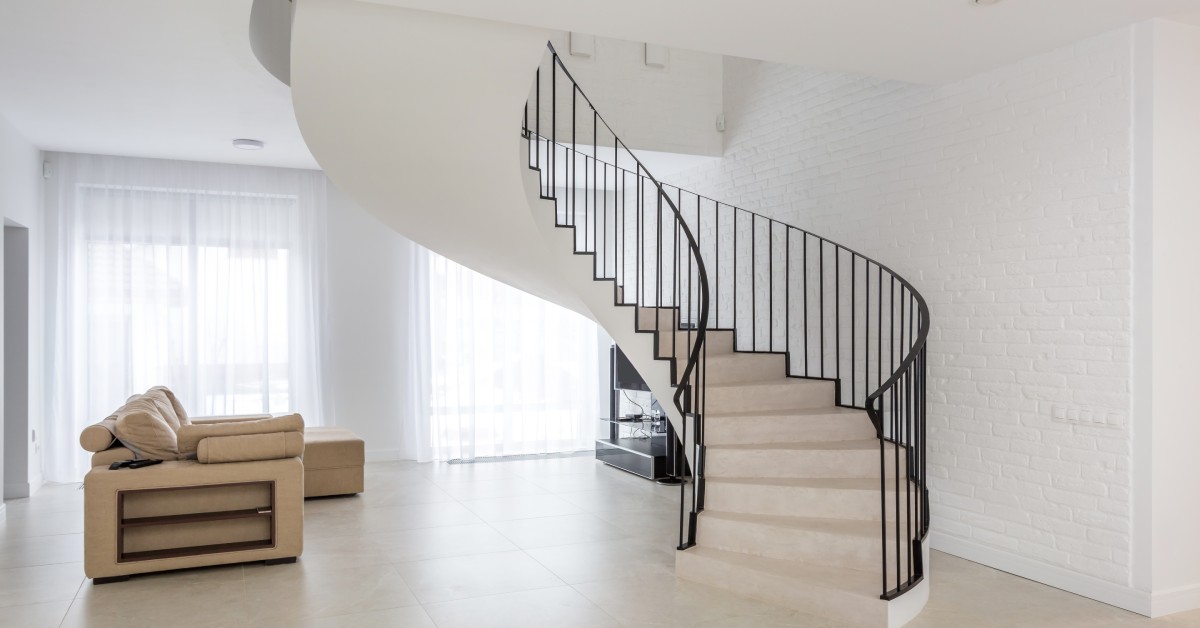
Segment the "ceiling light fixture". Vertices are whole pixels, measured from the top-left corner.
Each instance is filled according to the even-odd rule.
[[[975,5],[984,6],[988,6],[996,4],[1001,0],[972,0]]]
[[[260,150],[264,148],[265,144],[261,140],[247,139],[234,139],[232,143],[234,147],[243,150]]]

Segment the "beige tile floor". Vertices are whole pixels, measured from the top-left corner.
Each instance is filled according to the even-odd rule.
[[[367,466],[367,491],[359,497],[307,501],[305,553],[298,564],[268,567],[250,564],[136,577],[132,581],[95,587],[83,577],[81,565],[82,494],[75,485],[47,485],[31,499],[7,501],[8,520],[0,525],[0,626],[250,626],[387,627],[628,626],[747,627],[814,626],[837,628],[839,624],[675,579],[673,571],[678,489],[661,487],[578,456],[457,465],[378,462]],[[937,552],[932,557],[932,594],[927,608],[911,627],[1087,626],[1091,627],[1200,626],[1200,611],[1155,621]]]

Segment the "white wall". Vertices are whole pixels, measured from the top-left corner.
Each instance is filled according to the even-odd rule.
[[[1142,600],[1131,590],[1130,414],[1131,244],[1130,191],[1131,29],[1123,29],[955,83],[930,87],[730,58],[725,67],[726,156],[718,165],[693,171],[668,182],[806,228],[878,259],[912,281],[931,304],[929,454],[935,547],[1127,607]],[[1053,407],[1093,409],[1119,425],[1087,428],[1050,419]]]
[[[367,212],[330,183],[328,210],[328,310],[327,345],[329,349],[328,387],[333,411],[332,423],[348,428],[365,439],[368,459],[416,459],[415,420],[409,405],[416,397],[412,391],[414,375],[411,363],[414,351],[407,333],[412,305],[409,297],[413,289],[408,277],[417,247]]]
[[[1200,439],[1200,415],[1194,397],[1200,369],[1194,357],[1200,344],[1200,331],[1194,314],[1200,310],[1200,298],[1192,272],[1200,263],[1194,236],[1200,229],[1200,118],[1200,27],[1159,20],[1138,26],[1136,51],[1139,57],[1135,135],[1138,139],[1136,197],[1138,215],[1135,263],[1138,272],[1135,347],[1138,356],[1136,450],[1138,556],[1147,555],[1149,562],[1139,561],[1139,585],[1151,591],[1151,616],[1200,607],[1200,544],[1195,535],[1200,515],[1200,475],[1195,448]]]
[[[30,304],[29,320],[30,347],[41,347],[42,329],[42,229],[40,193],[41,187],[41,152],[21,136],[4,117],[0,115],[0,213],[9,224],[17,224],[29,228],[30,244]],[[35,491],[41,483],[40,443],[32,442],[32,432],[42,435],[42,352],[31,348],[29,370],[29,455],[28,486],[23,489],[29,492]]]
[[[618,136],[632,148],[656,151],[698,155],[721,155],[722,137],[716,129],[716,120],[722,109],[722,59],[720,55],[677,49],[670,49],[668,68],[647,67],[644,62],[644,43],[595,37],[595,53],[591,58],[569,55],[568,34],[556,32],[550,39],[568,70]],[[570,116],[568,91],[568,98],[560,99],[559,128],[565,128]],[[591,114],[579,99],[578,124],[589,129]],[[568,83],[563,78],[557,87],[563,90]]]

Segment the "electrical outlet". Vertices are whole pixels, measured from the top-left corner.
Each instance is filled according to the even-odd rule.
[[[1121,428],[1124,424],[1124,418],[1122,414],[1096,408],[1054,405],[1050,412],[1052,420],[1065,423],[1088,426]]]

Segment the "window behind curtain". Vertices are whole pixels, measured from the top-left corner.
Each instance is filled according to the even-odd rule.
[[[288,214],[298,211],[297,198],[174,190],[124,190],[121,212],[105,211],[113,187],[83,188],[79,191],[85,217],[88,361],[94,374],[89,396],[96,400],[110,398],[112,389],[139,391],[159,383],[172,382],[186,400],[190,411],[197,414],[238,414],[283,412],[291,408],[289,368],[289,255],[287,239]],[[234,211],[242,228],[227,222]],[[145,218],[146,225],[124,228]]]
[[[315,172],[75,155],[56,155],[58,175],[47,193],[48,216],[59,223],[50,262],[57,280],[52,310],[53,321],[47,430],[52,440],[46,468],[51,479],[75,479],[87,468],[76,443],[78,430],[112,412],[133,394],[161,384],[174,390],[191,416],[301,411],[311,425],[322,420],[318,326],[322,267],[319,258],[325,192],[323,175]]]
[[[479,274],[435,254],[430,254],[429,272],[430,424],[430,456],[437,460],[578,451],[592,448],[599,429],[601,376],[599,334],[596,324],[580,315]]]

